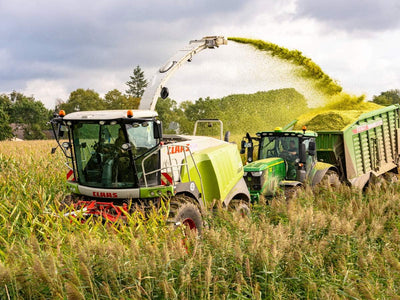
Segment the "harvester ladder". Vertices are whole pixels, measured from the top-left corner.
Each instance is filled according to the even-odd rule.
[[[169,144],[167,145],[161,145],[142,159],[141,167],[142,165],[144,183],[146,188],[148,187],[147,180],[147,176],[159,172],[165,171],[171,173],[172,177],[172,183],[174,186],[176,182],[182,180],[181,174],[181,168],[185,166],[189,182],[192,182],[191,178],[190,173],[188,162],[188,155],[192,161],[195,168],[200,181],[201,189],[201,196],[204,202],[205,201],[204,196],[204,190],[203,181],[199,170],[189,146],[185,145],[173,144]],[[157,152],[163,150],[161,149],[166,148],[168,157],[169,165],[160,168],[146,173],[145,165],[145,161],[150,157]],[[183,149],[182,154],[183,152],[184,158],[183,163],[173,163],[170,151],[170,147],[174,147],[177,146],[181,146]],[[179,176],[176,180],[175,175],[174,168],[178,172]],[[189,153],[189,155],[186,154]]]

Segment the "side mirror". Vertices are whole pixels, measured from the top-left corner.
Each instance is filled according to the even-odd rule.
[[[226,131],[224,138],[225,143],[226,142],[229,142],[230,136],[230,131]]]
[[[310,141],[309,146],[309,151],[315,151],[316,149],[316,145],[315,141]]]
[[[247,145],[247,162],[251,163],[253,160],[253,151],[254,149],[252,141],[250,141]]]
[[[246,133],[246,137],[245,137],[248,141],[249,142],[244,144],[247,149],[247,162],[251,163],[253,160],[253,152],[254,148],[253,144],[252,139],[249,133]]]
[[[63,125],[60,124],[58,132],[58,137],[63,137],[64,135]]]
[[[300,157],[299,157],[301,162],[304,163],[306,162],[307,158],[306,148],[305,144],[301,143],[301,146]]]
[[[57,148],[58,147],[53,147],[51,150],[51,154],[54,154],[56,152]]]
[[[314,156],[316,151],[316,145],[315,141],[310,141],[309,146],[309,155]]]
[[[244,154],[245,152],[246,142],[247,141],[243,140],[242,139],[241,144],[240,154]]]
[[[160,96],[162,99],[166,99],[169,95],[169,91],[167,87],[162,87],[160,94]]]
[[[158,120],[154,122],[153,133],[155,139],[162,139],[162,125],[161,121]]]

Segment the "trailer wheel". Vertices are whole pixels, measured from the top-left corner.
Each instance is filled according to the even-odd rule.
[[[192,199],[186,196],[182,195],[177,196],[172,198],[170,202],[169,222],[173,223],[174,227],[185,225],[187,229],[192,230],[196,230],[198,235],[201,235],[202,232],[203,222],[201,214],[197,206],[192,203]]]
[[[338,175],[337,172],[330,170],[328,170],[322,180],[319,185],[322,186],[328,186],[332,187],[337,188],[341,185],[340,180]]]
[[[232,199],[229,204],[228,210],[239,214],[243,217],[245,217],[249,215],[250,213],[250,209],[248,201],[247,201],[240,199]]]

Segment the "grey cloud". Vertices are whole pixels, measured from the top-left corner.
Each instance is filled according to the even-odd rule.
[[[226,16],[240,9],[246,4],[246,0],[200,1],[195,0],[153,1],[113,1],[109,0],[97,1],[53,1],[49,0],[25,1],[17,0],[8,2],[0,1],[0,50],[7,57],[7,61],[0,60],[0,89],[7,89],[7,81],[13,84],[20,81],[20,85],[12,88],[19,89],[26,80],[37,78],[62,78],[67,73],[86,69],[111,70],[132,67],[139,64],[145,68],[162,63],[170,54],[169,50],[182,46],[182,42],[209,33],[203,31],[211,28],[210,24],[223,23]]]
[[[397,0],[385,0],[381,1],[373,0],[336,0],[332,1],[320,0],[299,0],[297,3],[297,15],[303,17],[309,17],[313,18],[337,28],[349,31],[380,31],[399,27],[400,23],[400,2]]]

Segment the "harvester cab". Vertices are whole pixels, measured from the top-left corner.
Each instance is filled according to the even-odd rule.
[[[211,137],[176,135],[163,135],[161,123],[154,109],[159,93],[164,97],[167,92],[163,85],[173,71],[199,51],[225,44],[223,37],[207,37],[200,40],[191,41],[188,47],[179,52],[172,60],[159,70],[148,90],[144,93],[139,110],[89,111],[79,111],[66,114],[62,111],[51,122],[58,145],[68,159],[70,169],[67,175],[67,182],[72,192],[64,201],[66,205],[73,205],[74,211],[66,215],[77,215],[76,210],[86,217],[94,215],[111,222],[126,218],[126,214],[140,206],[144,211],[155,206],[161,206],[162,199],[171,199],[170,203],[168,221],[177,224],[184,224],[201,232],[202,220],[201,213],[216,200],[220,200],[223,206],[245,210],[250,200],[250,196],[243,178],[243,166],[236,146]],[[151,91],[158,94],[152,96]]]
[[[241,145],[242,146],[241,153],[243,154],[247,151],[247,164],[244,168],[244,176],[253,200],[258,202],[260,195],[269,196],[274,195],[279,187],[286,188],[284,189],[300,186],[313,176],[312,172],[317,162],[316,153],[316,140],[317,134],[312,131],[306,131],[306,128],[302,131],[284,131],[280,128],[277,128],[273,131],[257,132],[256,137],[252,137],[248,134],[243,139]],[[257,152],[254,156],[254,150],[257,146]]]

